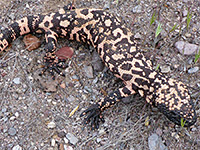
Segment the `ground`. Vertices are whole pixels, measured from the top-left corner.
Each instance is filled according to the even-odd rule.
[[[84,0],[82,1],[76,1],[76,7],[102,8],[118,16],[136,36],[140,48],[154,63],[154,67],[160,66],[161,71],[174,78],[182,81],[189,86],[190,93],[194,102],[198,117],[196,124],[189,128],[183,128],[176,126],[155,108],[146,103],[145,100],[138,95],[132,96],[123,100],[110,109],[104,112],[105,119],[105,123],[101,125],[99,129],[94,131],[87,125],[84,129],[83,118],[79,117],[80,113],[93,103],[108,93],[121,86],[123,84],[115,78],[110,71],[101,65],[101,61],[96,60],[96,54],[92,47],[75,42],[70,42],[65,39],[60,39],[58,47],[68,46],[72,47],[75,51],[73,58],[67,61],[69,67],[63,71],[66,73],[66,77],[58,77],[54,82],[48,73],[41,77],[38,76],[43,64],[42,59],[44,55],[44,35],[36,35],[41,39],[42,43],[41,47],[34,51],[30,52],[26,50],[22,41],[23,37],[18,38],[11,46],[9,52],[2,56],[0,60],[0,143],[1,149],[17,149],[17,147],[33,150],[37,149],[60,150],[69,148],[78,149],[133,149],[138,150],[145,149],[149,149],[148,138],[154,133],[160,136],[165,146],[169,149],[200,149],[200,103],[199,99],[200,95],[200,70],[189,73],[188,70],[200,67],[200,61],[194,63],[195,55],[184,55],[178,52],[174,45],[178,41],[184,41],[189,43],[198,45],[200,42],[200,2],[196,1],[182,0],[171,0],[167,1],[161,0],[140,0],[119,1],[115,0],[111,1],[101,0]],[[0,0],[0,28],[2,29],[8,26],[12,22],[24,16],[41,13],[43,14],[56,11],[68,3],[66,0],[11,0]],[[160,22],[162,30],[158,37],[155,37],[156,28]],[[187,11],[191,16],[191,20],[187,27]],[[79,105],[76,112],[69,118],[70,112]],[[154,13],[155,15],[155,21],[150,25]],[[176,29],[172,30],[174,25],[176,25]],[[69,137],[72,133],[75,137]],[[94,69],[96,65],[99,69]]]

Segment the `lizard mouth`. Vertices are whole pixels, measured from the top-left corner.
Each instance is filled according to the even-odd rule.
[[[191,113],[189,113],[188,112],[187,117],[185,117],[182,115],[181,115],[180,111],[176,109],[174,110],[172,110],[166,109],[166,106],[163,106],[159,105],[158,108],[169,120],[176,124],[181,126],[182,125],[185,127],[188,127],[194,125],[197,120],[197,116],[195,110],[192,114],[194,115],[191,115]],[[182,122],[184,123],[182,124],[181,122]],[[184,120],[182,121],[180,120]]]

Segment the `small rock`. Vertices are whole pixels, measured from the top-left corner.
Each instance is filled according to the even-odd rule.
[[[197,85],[200,89],[200,83],[197,83]]]
[[[157,128],[156,130],[156,134],[158,134],[158,136],[161,136],[163,132],[161,128]]]
[[[101,138],[98,138],[96,139],[97,143],[101,142]]]
[[[175,46],[181,54],[186,55],[194,55],[198,52],[199,48],[199,46],[194,44],[191,44],[183,41],[179,41],[175,43]]]
[[[63,59],[66,60],[68,58],[72,58],[72,57],[74,53],[74,51],[72,47],[65,46],[65,47],[60,48],[59,50],[55,52],[55,55],[58,56],[59,59]]]
[[[75,101],[75,97],[71,95],[67,98],[69,102]]]
[[[20,80],[22,80],[18,77],[16,78],[14,78],[13,81],[15,84],[20,84],[21,83]]]
[[[8,131],[8,134],[12,136],[14,136],[16,133],[16,129],[11,127]]]
[[[160,137],[156,134],[155,133],[151,135],[148,139],[148,145],[150,150],[167,150],[167,148],[163,143],[161,137]]]
[[[95,50],[92,54],[92,62],[91,60],[92,64],[92,68],[93,67],[95,71],[99,72],[103,70],[104,66],[104,65],[100,57],[99,56],[99,55]]]
[[[52,101],[52,104],[55,105],[58,103],[56,101]]]
[[[190,38],[192,36],[191,33],[187,33],[184,35],[188,38]]]
[[[78,139],[71,133],[67,133],[66,137],[70,142],[71,144],[75,145],[78,141]]]
[[[85,66],[84,69],[85,75],[89,78],[94,78],[93,73],[93,68],[90,66]]]
[[[49,122],[47,127],[50,129],[57,127],[56,126],[55,122]]]
[[[65,83],[61,83],[60,86],[61,88],[65,89],[66,87]]]
[[[124,97],[126,98],[122,98],[122,102],[126,104],[128,104],[132,101],[131,97]]]
[[[162,73],[166,73],[170,72],[170,66],[166,65],[162,65],[164,66],[160,66],[161,71]]]
[[[3,112],[1,113],[5,113],[7,110],[6,106],[5,108],[4,106],[1,111]]]
[[[142,6],[138,5],[136,6],[132,9],[133,14],[134,13],[141,13],[142,11]]]
[[[58,133],[58,137],[63,138],[65,137],[66,133],[63,131],[59,132]]]
[[[188,71],[189,74],[196,73],[199,69],[199,67],[192,67],[194,68],[190,68]]]
[[[99,132],[99,134],[104,134],[106,131],[104,129],[100,129]],[[105,124],[105,123],[104,122],[104,124]]]
[[[140,33],[138,31],[134,36],[135,39],[141,39],[142,37]]]
[[[10,116],[10,121],[12,121],[16,119],[15,115],[14,117],[13,115],[11,118]]]
[[[22,147],[18,145],[17,145],[13,147],[12,150],[22,150]]]
[[[26,35],[25,34],[23,41],[25,45],[26,49],[28,49],[30,51],[37,49],[41,44],[40,40],[35,36],[34,36],[30,34]]]
[[[15,117],[19,117],[19,112],[16,112],[15,115]]]
[[[184,18],[185,17],[186,17],[188,13],[187,9],[186,11],[185,9],[182,13]]]
[[[54,147],[56,143],[55,139],[52,139],[51,142],[51,146]]]
[[[111,2],[109,1],[105,1],[105,4],[103,8],[105,10],[110,8]]]
[[[69,142],[69,140],[68,139],[64,137],[64,141],[67,145]]]
[[[171,135],[173,137],[177,139],[178,140],[179,140],[179,136],[176,132],[172,132]]]
[[[64,145],[64,150],[73,150],[73,148],[72,147],[68,145]]]

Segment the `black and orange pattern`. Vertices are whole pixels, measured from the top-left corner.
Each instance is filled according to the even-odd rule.
[[[145,97],[147,102],[158,107],[160,111],[164,113],[168,118],[176,124],[181,125],[181,117],[186,121],[185,126],[190,126],[194,124],[197,118],[196,115],[193,102],[190,97],[187,87],[184,83],[177,81],[158,72],[153,69],[151,61],[144,56],[137,47],[137,43],[134,39],[134,35],[125,27],[117,17],[101,9],[89,9],[85,8],[81,9],[76,9],[70,5],[68,5],[58,11],[58,12],[45,15],[37,15],[25,17],[15,22],[5,29],[0,34],[0,51],[6,51],[6,49],[10,43],[20,36],[29,33],[45,33],[46,43],[45,48],[47,52],[44,58],[45,66],[44,71],[49,70],[54,77],[54,71],[62,75],[63,75],[59,68],[64,68],[64,66],[59,63],[64,61],[57,58],[55,54],[57,41],[58,37],[66,38],[89,44],[95,47],[105,64],[116,76],[124,81],[125,85],[124,87],[120,88],[90,107],[81,114],[81,116],[88,115],[85,119],[85,123],[91,122],[92,127],[98,128],[99,122],[104,120],[101,114],[103,110],[113,105],[118,101],[123,98],[138,92],[143,97]]]

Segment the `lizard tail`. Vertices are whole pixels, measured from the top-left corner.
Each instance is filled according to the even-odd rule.
[[[10,43],[11,43],[17,38],[22,35],[23,35],[36,31],[38,29],[38,25],[40,20],[42,16],[38,15],[35,15],[31,16],[25,17],[13,23],[7,28],[6,28],[1,32],[0,33],[0,52],[6,52],[6,49]]]

